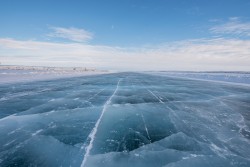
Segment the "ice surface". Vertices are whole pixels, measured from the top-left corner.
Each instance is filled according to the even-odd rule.
[[[126,167],[130,166],[141,167],[151,167],[216,166],[250,166],[250,86],[228,84],[177,78],[165,76],[141,74],[137,73],[119,73],[95,76],[90,76],[62,79],[50,81],[41,81],[29,83],[0,85],[0,166],[71,166],[98,167],[102,166],[109,167]]]
[[[246,84],[250,84],[250,73],[248,72],[209,72],[171,72],[165,71],[167,72],[161,71],[163,72],[148,72],[149,74],[153,74],[165,76],[169,76],[180,77],[196,79],[206,80],[217,81],[227,82],[236,83]]]

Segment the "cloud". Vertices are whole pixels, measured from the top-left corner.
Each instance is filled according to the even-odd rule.
[[[207,70],[237,70],[250,71],[250,40],[230,39],[219,38],[215,39],[200,39],[180,41],[160,45],[152,47],[139,47],[137,48],[115,47],[99,45],[90,45],[83,43],[58,43],[34,41],[24,41],[6,38],[0,38],[0,61],[4,64],[38,65],[53,66],[76,66],[93,67],[103,69],[123,70],[128,71],[132,70],[136,71],[147,70],[194,70],[198,71]]]
[[[227,34],[243,36],[250,36],[250,22],[241,22],[238,17],[233,17],[229,19],[229,21],[223,24],[214,26],[209,30],[213,33],[220,34]]]
[[[74,27],[69,28],[57,27],[50,27],[51,31],[52,29],[53,31],[54,32],[47,34],[47,36],[55,38],[62,38],[70,40],[76,42],[85,42],[91,40],[93,38],[93,34],[83,29],[73,28]]]

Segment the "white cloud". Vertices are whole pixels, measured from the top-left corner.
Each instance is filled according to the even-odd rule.
[[[229,21],[223,24],[214,26],[209,30],[213,33],[222,34],[229,34],[243,36],[250,36],[250,22],[241,22],[238,17],[233,17],[229,19]]]
[[[93,34],[83,29],[73,28],[74,27],[69,28],[57,27],[49,27],[54,31],[46,36],[58,38],[62,38],[77,42],[85,42],[92,39],[93,38]]]
[[[23,41],[12,39],[0,39],[0,61],[4,64],[40,65],[61,66],[80,66],[122,70],[245,70],[250,71],[250,40],[230,39],[225,39],[221,38],[217,39],[201,39],[181,41],[177,42],[160,45],[155,47],[126,48],[95,45],[91,45],[80,43],[57,43],[33,41]]]

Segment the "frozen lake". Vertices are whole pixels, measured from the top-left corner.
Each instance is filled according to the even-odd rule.
[[[0,167],[15,166],[36,166],[49,167],[53,166],[94,167],[188,167],[201,167],[233,166],[250,167],[250,86],[170,77],[166,75],[162,76],[136,73],[117,73],[94,76],[88,76],[47,81],[39,81],[27,83],[0,85]]]

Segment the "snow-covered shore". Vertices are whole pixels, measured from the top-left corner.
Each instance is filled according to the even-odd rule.
[[[94,75],[110,73],[107,71],[101,71],[93,69],[89,69],[82,67],[46,67],[26,66],[0,66],[0,84],[16,83],[23,82],[27,82],[38,81],[55,79],[81,76]]]

